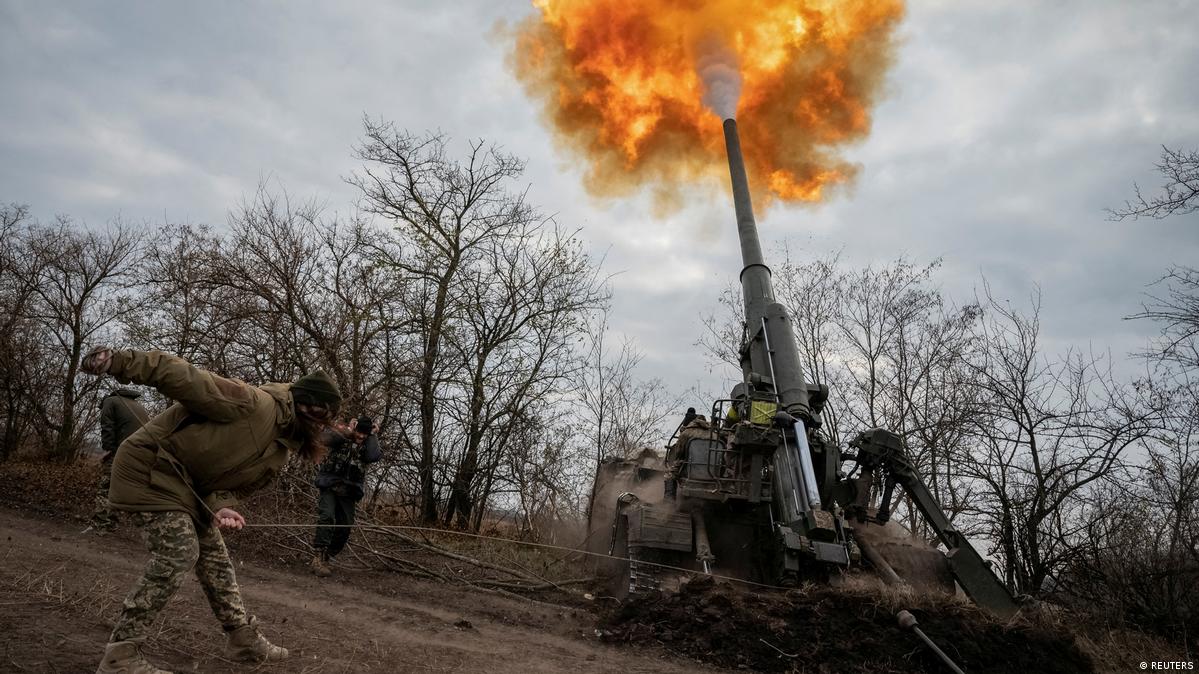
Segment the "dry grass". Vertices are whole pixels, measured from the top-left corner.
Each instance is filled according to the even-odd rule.
[[[1084,615],[1053,604],[1039,602],[1023,608],[1010,622],[1045,632],[1071,635],[1077,648],[1091,658],[1099,672],[1117,672],[1140,671],[1140,662],[1169,661],[1189,661],[1194,658],[1182,646],[1128,627],[1109,625],[1096,617]],[[888,585],[873,575],[860,574],[846,577],[838,586],[845,592],[859,596],[871,596],[883,611],[893,613],[901,609],[933,611],[950,609],[964,614],[974,613],[980,621],[1002,622],[977,607],[962,595],[954,597],[921,593],[906,586],[896,587]]]
[[[93,461],[82,460],[72,465],[40,461],[12,461],[0,463],[0,502],[41,513],[78,518],[85,518],[91,515],[99,475],[99,464]]]
[[[1163,662],[1192,661],[1195,657],[1179,645],[1172,644],[1158,637],[1125,627],[1112,627],[1086,621],[1080,621],[1077,616],[1054,611],[1055,616],[1044,618],[1057,628],[1074,634],[1076,643],[1081,650],[1089,655],[1096,664],[1098,671],[1113,672],[1123,672],[1140,671],[1140,662]]]

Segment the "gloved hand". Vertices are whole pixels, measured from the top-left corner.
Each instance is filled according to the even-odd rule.
[[[89,374],[97,375],[101,375],[106,373],[110,367],[113,351],[109,346],[95,346],[83,358],[80,366],[82,371]]]

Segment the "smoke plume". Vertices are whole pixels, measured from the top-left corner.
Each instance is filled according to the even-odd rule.
[[[895,46],[895,30],[903,14],[903,0],[705,0],[699,3],[670,0],[533,0],[538,12],[513,30],[509,63],[530,96],[539,102],[561,148],[581,162],[586,187],[597,196],[616,196],[649,189],[662,203],[678,199],[685,186],[727,186],[721,119],[736,115],[756,206],[767,207],[772,200],[819,201],[829,188],[852,181],[857,169],[841,156],[845,147],[869,135],[872,108],[879,99]]]
[[[704,86],[703,103],[723,120],[735,117],[741,89],[741,77],[735,54],[718,44],[711,44],[698,57],[696,67]]]

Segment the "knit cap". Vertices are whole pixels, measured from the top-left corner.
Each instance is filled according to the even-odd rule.
[[[324,371],[318,369],[297,379],[291,386],[292,397],[296,403],[312,405],[319,405],[335,409],[340,405],[342,398],[340,391],[335,381]]]

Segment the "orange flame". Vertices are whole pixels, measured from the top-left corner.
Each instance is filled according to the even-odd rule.
[[[614,195],[649,186],[658,197],[673,201],[682,185],[719,175],[727,184],[720,116],[704,107],[705,84],[697,70],[715,47],[732,55],[742,80],[737,116],[747,167],[757,201],[764,206],[774,198],[790,201],[819,201],[826,187],[851,181],[857,169],[839,156],[839,148],[869,134],[871,107],[878,98],[895,43],[894,31],[903,14],[903,0],[532,0],[540,12],[519,25],[510,62],[530,95],[540,100],[559,140],[586,161],[585,184],[594,195]]]

